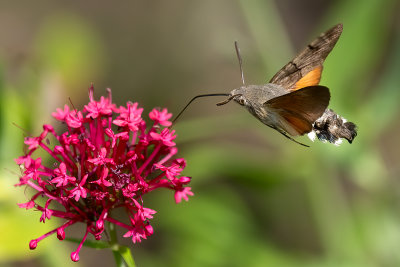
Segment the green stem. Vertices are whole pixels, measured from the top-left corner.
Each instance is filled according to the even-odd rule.
[[[111,223],[108,222],[108,226],[110,235],[110,244],[116,264],[116,266],[121,267],[136,267],[132,254],[129,248],[128,247],[119,245],[118,243],[115,224]]]

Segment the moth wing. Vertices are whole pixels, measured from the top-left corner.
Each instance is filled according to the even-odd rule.
[[[338,24],[322,34],[308,45],[308,46],[291,61],[275,74],[269,82],[275,84],[279,85],[289,90],[294,91],[309,86],[319,85],[319,83],[323,67],[322,64],[337,42],[342,32],[343,28],[343,24]]]
[[[310,86],[289,93],[269,100],[263,104],[268,111],[273,112],[277,115],[277,122],[280,128],[293,136],[302,135],[311,131],[312,129],[312,124],[323,114],[329,103],[330,97],[329,88],[322,86]]]

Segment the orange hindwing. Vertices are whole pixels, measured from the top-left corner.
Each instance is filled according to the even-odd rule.
[[[292,89],[289,90],[293,91],[309,86],[314,86],[319,84],[321,78],[322,70],[322,65],[321,65],[319,66],[318,66],[309,72],[298,81],[297,81]]]

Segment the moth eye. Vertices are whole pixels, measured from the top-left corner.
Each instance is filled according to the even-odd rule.
[[[244,99],[241,98],[238,100],[240,105],[244,105]]]

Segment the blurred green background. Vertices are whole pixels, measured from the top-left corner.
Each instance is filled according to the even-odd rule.
[[[75,105],[81,107],[87,100],[87,86],[94,81],[96,96],[105,95],[107,86],[112,88],[114,102],[122,106],[127,100],[138,101],[147,113],[155,106],[165,107],[176,114],[192,96],[205,93],[228,92],[241,84],[233,42],[238,39],[244,63],[245,76],[247,84],[261,84],[266,82],[301,49],[323,31],[340,22],[344,23],[344,31],[335,48],[327,59],[321,83],[331,89],[331,108],[358,125],[360,134],[351,145],[346,142],[339,147],[318,142],[312,143],[304,137],[298,140],[312,145],[308,149],[295,144],[257,121],[241,107],[233,103],[220,107],[214,105],[220,98],[203,99],[193,104],[177,125],[179,156],[186,158],[188,165],[183,174],[193,177],[191,185],[195,195],[189,202],[175,205],[172,192],[164,191],[148,195],[144,205],[158,211],[152,223],[156,233],[140,244],[130,244],[138,266],[400,266],[400,122],[397,117],[400,113],[400,2],[396,0],[264,1],[259,0],[183,1],[76,1],[0,1],[0,266],[113,266],[112,252],[82,249],[80,263],[71,263],[69,256],[77,245],[60,242],[53,236],[40,243],[35,252],[28,249],[28,241],[39,236],[60,223],[54,219],[45,224],[39,223],[40,213],[17,208],[16,203],[25,202],[27,196],[22,188],[14,188],[19,171],[12,159],[22,154],[23,132],[13,122],[37,136],[43,123],[54,123],[51,112],[67,103],[69,96]],[[66,234],[77,237],[83,236],[83,229],[77,227]]]

